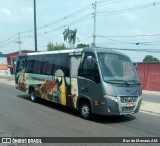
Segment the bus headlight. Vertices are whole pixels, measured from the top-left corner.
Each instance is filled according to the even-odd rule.
[[[117,97],[108,95],[104,95],[104,98],[108,98],[116,102],[118,102]]]

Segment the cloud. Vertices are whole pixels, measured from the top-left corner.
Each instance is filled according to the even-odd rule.
[[[0,21],[4,23],[5,22],[9,23],[12,22],[16,21],[17,20],[17,16],[16,13],[11,10],[12,9],[6,8],[2,8],[0,11],[0,19],[1,17]]]
[[[5,8],[4,7],[1,11],[5,18],[6,17],[12,17],[12,13],[9,9]]]
[[[9,9],[7,8],[3,8],[1,9],[0,10],[0,19],[1,17],[0,21],[3,22],[3,21],[8,22],[12,20],[14,16],[13,12]]]

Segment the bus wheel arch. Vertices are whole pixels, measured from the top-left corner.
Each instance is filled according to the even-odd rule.
[[[78,102],[78,108],[81,118],[88,120],[91,119],[92,115],[92,108],[90,100],[86,98],[83,97],[79,99]]]

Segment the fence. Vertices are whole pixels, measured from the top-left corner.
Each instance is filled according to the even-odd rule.
[[[142,86],[143,90],[159,91],[160,91],[160,63],[138,63],[137,66],[137,70]]]

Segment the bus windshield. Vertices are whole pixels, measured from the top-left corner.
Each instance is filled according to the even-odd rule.
[[[115,82],[119,84],[120,83],[124,83],[128,84],[128,82],[132,82],[132,84],[136,84],[139,85],[139,79],[137,75],[134,67],[133,64],[130,59],[126,56],[119,55],[117,54],[99,53],[98,54],[98,58],[102,74],[104,81],[112,83]]]

